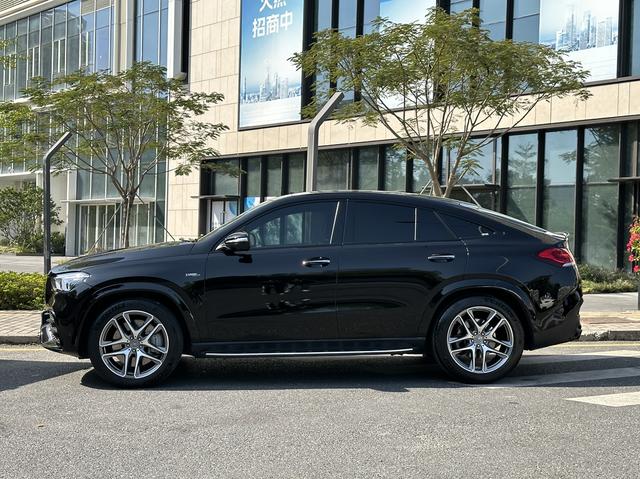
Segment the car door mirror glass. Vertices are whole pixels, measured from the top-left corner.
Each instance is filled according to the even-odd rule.
[[[233,233],[226,237],[220,244],[216,249],[221,250],[236,252],[241,251],[246,251],[250,249],[250,244],[249,235],[243,231]]]

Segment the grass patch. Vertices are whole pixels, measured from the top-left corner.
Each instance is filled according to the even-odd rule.
[[[638,280],[633,274],[620,270],[610,270],[589,265],[579,265],[579,269],[584,293],[607,293],[630,292],[634,292],[638,290]]]

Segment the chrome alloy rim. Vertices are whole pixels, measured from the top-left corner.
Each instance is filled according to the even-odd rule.
[[[102,360],[109,370],[118,376],[139,379],[147,377],[157,371],[162,365],[167,355],[169,347],[169,340],[167,332],[162,323],[153,315],[143,311],[131,310],[120,313],[109,320],[102,330],[99,340],[99,347]]]
[[[504,365],[510,359],[513,349],[513,330],[509,323],[504,316],[494,309],[482,306],[474,306],[459,313],[450,324],[447,335],[448,341],[448,350],[452,359],[463,369],[474,374],[486,374],[495,371]]]

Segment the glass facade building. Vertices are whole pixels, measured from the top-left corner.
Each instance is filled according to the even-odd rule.
[[[573,250],[580,261],[608,267],[626,267],[625,231],[640,202],[638,139],[640,126],[640,106],[635,106],[634,86],[640,79],[640,0],[366,0],[291,0],[268,3],[266,17],[277,13],[280,23],[255,32],[267,36],[286,29],[282,42],[299,42],[290,29],[301,24],[300,16],[287,24],[289,12],[304,12],[301,46],[311,44],[314,32],[332,27],[351,37],[371,33],[378,15],[399,22],[420,21],[434,4],[454,13],[477,7],[481,23],[492,39],[539,43],[562,51],[591,71],[586,87],[593,91],[607,87],[608,97],[601,96],[583,118],[564,120],[554,113],[487,142],[474,154],[478,167],[464,177],[452,195],[553,230],[569,232]],[[220,142],[221,159],[238,173],[232,176],[201,169],[195,180],[174,181],[163,164],[145,181],[133,215],[132,245],[165,240],[167,223],[182,236],[200,235],[259,203],[277,196],[305,190],[306,158],[304,141],[288,142],[299,134],[304,139],[306,125],[302,119],[284,122],[274,117],[249,127],[240,121],[241,104],[255,90],[267,99],[290,104],[312,100],[311,79],[291,80],[272,71],[255,86],[242,83],[243,28],[253,25],[253,18],[243,19],[242,0],[229,0],[224,7],[211,8],[185,0],[179,0],[189,18],[185,24],[187,88],[222,92],[228,100],[213,109],[213,117],[230,126],[229,141]],[[145,60],[170,67],[172,50],[172,9],[176,0],[76,0],[14,16],[3,22],[0,11],[0,38],[17,40],[2,52],[20,54],[15,70],[0,67],[0,98],[19,101],[22,90],[36,74],[50,78],[81,67],[92,71],[126,67],[127,61]],[[318,185],[321,190],[352,189],[429,192],[431,180],[423,162],[383,137],[324,135],[318,165]],[[75,253],[118,247],[120,228],[119,197],[103,176],[77,172],[69,198],[74,214]],[[441,151],[437,164],[443,182],[456,151]],[[28,171],[29,164],[4,164],[0,177]],[[598,114],[614,101],[627,105],[607,115]],[[130,33],[119,32],[116,16],[126,20]],[[196,212],[188,227],[179,227],[189,211]],[[320,91],[333,87],[327,79],[317,78]],[[119,50],[130,60],[114,65]],[[279,48],[274,36],[269,36],[269,51]],[[347,92],[346,101],[357,98],[358,92]],[[184,195],[177,200],[172,188]]]
[[[74,0],[24,16],[0,26],[0,39],[9,41],[0,55],[16,55],[17,60],[14,68],[0,66],[0,100],[9,101],[20,100],[24,88],[28,87],[33,77],[43,77],[48,80],[82,69],[90,72],[101,71],[113,71],[119,58],[128,47],[126,41],[121,45],[122,34],[117,28],[117,13],[130,7],[134,13],[133,57],[126,61],[147,61],[167,66],[168,0]],[[98,173],[78,170],[71,178],[66,197],[56,199],[58,204],[68,203],[70,210],[65,234],[73,236],[72,247],[66,254],[79,254],[119,247],[121,222],[120,208],[121,200],[108,177]],[[150,174],[146,175],[140,189],[131,220],[130,245],[140,245],[165,240],[165,230],[167,177],[165,164],[160,164]],[[23,162],[5,163],[0,167],[0,183],[3,175],[28,174],[31,165]]]

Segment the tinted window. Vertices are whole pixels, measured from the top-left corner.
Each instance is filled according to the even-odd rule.
[[[413,242],[415,237],[415,208],[406,206],[357,201],[350,201],[347,214],[347,221],[345,235],[345,244],[398,243]]]
[[[428,209],[418,209],[417,241],[445,241],[455,239],[450,232],[432,210]]]
[[[282,208],[259,218],[246,225],[242,230],[247,231],[250,238],[251,248],[294,246],[326,245],[330,244],[336,210],[337,202],[319,202]]]
[[[482,237],[491,234],[492,230],[484,226],[455,217],[444,214],[440,214],[441,217],[457,237],[461,239],[469,239]]]

